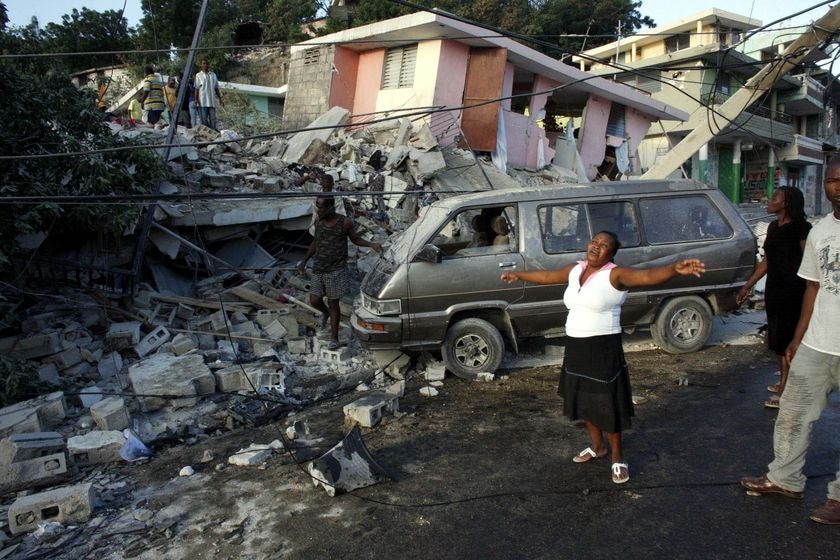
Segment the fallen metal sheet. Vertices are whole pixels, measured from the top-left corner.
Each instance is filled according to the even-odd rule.
[[[171,295],[190,297],[194,296],[194,287],[191,279],[179,273],[172,270],[164,264],[158,263],[149,263],[149,267],[152,273],[158,294]]]
[[[273,421],[283,414],[295,408],[294,405],[284,402],[270,402],[270,399],[278,399],[283,397],[273,390],[268,390],[262,395],[267,400],[243,399],[236,402],[228,409],[228,413],[231,417],[247,426],[254,427],[258,427]]]
[[[316,487],[322,485],[329,496],[333,496],[378,483],[383,480],[392,478],[372,457],[363,441],[359,427],[356,424],[343,440],[319,458],[314,460],[307,465],[307,469]]]

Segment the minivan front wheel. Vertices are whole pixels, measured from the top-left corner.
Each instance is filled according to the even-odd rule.
[[[697,296],[684,296],[671,299],[664,303],[660,309],[654,322],[651,326],[651,333],[654,343],[669,354],[678,354],[694,352],[702,348],[710,336],[712,324],[712,313],[710,308],[704,300]]]
[[[504,344],[501,334],[492,324],[484,320],[475,318],[467,318],[454,323],[448,330],[442,345],[441,352],[446,368],[456,376],[473,380],[479,372],[493,372],[501,365],[504,349]]]

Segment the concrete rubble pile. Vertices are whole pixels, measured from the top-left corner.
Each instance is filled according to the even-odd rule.
[[[348,112],[336,107],[311,124],[312,128],[283,139],[237,141],[235,133],[201,127],[177,130],[176,143],[226,140],[218,145],[175,147],[168,156],[171,179],[160,186],[162,194],[225,193],[276,194],[277,198],[163,201],[158,206],[146,261],[152,283],[141,283],[131,298],[119,299],[77,288],[15,308],[0,339],[0,354],[33,364],[44,394],[0,409],[0,494],[9,502],[7,522],[0,527],[13,535],[45,531],[56,524],[86,523],[100,506],[133,491],[116,481],[108,466],[134,460],[132,445],[192,444],[231,430],[281,421],[291,424],[285,432],[290,440],[304,432],[294,416],[309,404],[357,390],[363,394],[342,407],[347,424],[373,428],[387,415],[397,417],[412,363],[404,353],[373,355],[363,352],[347,327],[353,296],[342,302],[341,348],[328,350],[329,334],[318,330],[319,313],[308,304],[309,279],[293,270],[307,244],[299,242],[312,223],[314,196],[321,188],[300,178],[314,168],[335,178],[335,191],[347,194],[343,208],[367,238],[383,243],[413,221],[420,206],[457,191],[520,187],[520,183],[475,159],[467,152],[440,149],[427,126],[401,120],[345,130]],[[283,449],[280,442],[243,449],[230,457],[230,465],[256,465]],[[357,283],[376,261],[376,253],[349,244],[349,266]],[[441,387],[445,373],[442,364],[426,357],[416,367],[426,370],[426,394]],[[133,136],[164,133],[143,128],[116,132]],[[546,182],[559,182],[557,173],[543,176]],[[259,401],[244,396],[256,394],[266,397]],[[184,466],[182,477],[195,472]],[[386,193],[368,197],[370,190]]]

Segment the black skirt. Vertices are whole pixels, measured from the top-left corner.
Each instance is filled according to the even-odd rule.
[[[571,420],[587,420],[605,432],[617,433],[631,427],[631,418],[634,414],[631,387],[620,334],[613,334],[583,338],[566,337],[565,353],[558,392],[564,398],[564,414]]]

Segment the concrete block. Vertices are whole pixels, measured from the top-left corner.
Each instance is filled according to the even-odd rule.
[[[242,336],[258,338],[262,334],[256,323],[252,321],[247,320],[237,324],[231,325],[231,334]]]
[[[230,314],[230,320],[233,325],[236,325],[247,322],[248,320],[247,316],[241,311],[236,311]]]
[[[0,494],[5,494],[31,488],[48,485],[59,481],[68,473],[67,461],[63,448],[59,452],[31,459],[16,462],[9,465],[0,466]]]
[[[74,366],[82,362],[82,357],[79,348],[76,346],[42,359],[42,363],[52,363],[56,365],[57,369],[61,370],[65,370]]]
[[[309,352],[310,342],[308,337],[296,336],[286,338],[287,350],[290,354],[305,354]]]
[[[62,374],[66,377],[70,378],[81,377],[88,377],[93,370],[93,366],[89,363],[85,361],[83,361],[73,366],[62,370]]]
[[[130,417],[123,398],[115,396],[109,396],[96,403],[90,407],[90,412],[93,419],[99,429],[103,431],[120,431],[130,426]]]
[[[13,535],[17,535],[37,529],[39,524],[49,521],[53,521],[64,524],[79,523],[84,523],[90,518],[94,505],[94,498],[93,483],[86,483],[52,490],[19,498],[9,507],[9,528]]]
[[[331,350],[323,346],[319,351],[319,358],[324,362],[332,364],[346,364],[352,357],[350,350],[347,348],[340,348],[337,350]]]
[[[170,344],[170,351],[177,356],[180,356],[188,353],[195,349],[195,345],[193,341],[189,336],[179,333],[172,340]]]
[[[119,352],[112,352],[103,356],[97,365],[97,370],[103,380],[108,380],[115,379],[122,369],[123,365],[123,358]]]
[[[221,333],[226,332],[228,322],[225,313],[221,310],[220,310],[209,315],[208,319],[210,323],[210,330],[215,333]]]
[[[62,351],[61,336],[57,331],[19,339],[13,348],[12,353],[25,359],[37,358],[54,354]]]
[[[81,389],[79,392],[79,396],[82,406],[88,409],[105,398],[102,394],[103,390],[95,385]]]
[[[276,440],[269,444],[252,444],[247,448],[241,449],[228,458],[228,463],[239,466],[251,466],[258,465],[266,461],[276,449],[282,449],[282,444]]]
[[[246,388],[247,383],[243,378],[242,368],[237,365],[214,371],[213,373],[218,391],[225,392],[235,392]]]
[[[400,380],[388,385],[385,389],[385,393],[400,397],[404,396],[405,390],[405,380]]]
[[[268,325],[277,320],[278,314],[273,310],[265,309],[261,309],[256,312],[255,321],[260,327],[264,328]]]
[[[140,341],[135,347],[135,351],[140,358],[144,357],[160,346],[171,338],[171,334],[164,326],[159,326]]]
[[[176,317],[183,320],[187,321],[193,317],[195,311],[193,307],[187,305],[182,303],[179,303],[176,309]]]
[[[73,463],[80,465],[89,465],[116,462],[121,460],[119,452],[126,440],[121,431],[92,431],[84,435],[71,437],[67,442],[67,449]]]
[[[111,350],[121,350],[131,348],[140,342],[141,330],[140,332],[141,325],[139,321],[132,321],[130,322],[112,323],[110,326],[106,335],[106,345]]]
[[[298,336],[300,331],[299,327],[299,323],[296,317],[290,313],[282,314],[278,314],[277,319],[283,326],[286,330],[289,335],[293,336]]]
[[[33,433],[12,434],[7,438],[0,440],[0,465],[8,465],[16,462],[33,459],[63,451],[65,447],[64,437],[58,432],[37,432]]]
[[[267,336],[272,339],[277,340],[281,339],[289,333],[279,320],[274,320],[273,322],[263,327],[263,329]]]
[[[0,410],[0,436],[7,436],[13,433],[27,433],[40,432],[44,431],[44,427],[39,416],[37,408],[20,408],[6,407]]]
[[[444,363],[437,363],[429,364],[426,368],[424,372],[424,378],[428,381],[441,381],[445,379],[446,371]]]
[[[181,356],[173,356],[169,354],[156,354],[129,367],[129,378],[136,394],[153,395],[170,395],[195,398],[175,398],[170,400],[160,397],[142,397],[143,404],[150,409],[160,408],[168,404],[176,408],[194,406],[198,401],[197,396],[212,393],[215,389],[215,378],[203,361],[203,357],[196,354]]]
[[[253,353],[255,357],[262,357],[269,356],[272,354],[274,347],[274,343],[265,341],[253,341]]]
[[[384,412],[388,411],[392,413],[399,411],[399,401],[397,396],[392,394],[376,392],[377,393],[370,393],[359,399],[343,407],[346,420],[357,423],[364,427],[372,427],[378,424],[381,419]]]
[[[59,385],[61,381],[58,372],[58,370],[55,364],[49,363],[50,364],[45,364],[38,368],[38,377],[41,382],[47,383],[55,385]]]

